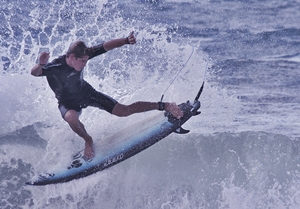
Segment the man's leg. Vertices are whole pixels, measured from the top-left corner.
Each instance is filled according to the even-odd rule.
[[[68,110],[65,114],[64,116],[64,120],[68,123],[72,130],[85,140],[85,148],[84,155],[89,158],[93,158],[94,154],[93,149],[93,142],[92,138],[86,131],[84,125],[80,122],[78,113],[74,110]]]
[[[125,117],[135,113],[139,113],[148,111],[153,110],[158,110],[159,107],[157,102],[136,102],[130,105],[125,105],[117,103],[113,109],[112,112],[112,114],[117,115],[115,116]],[[174,103],[165,103],[165,110],[171,113],[175,117],[179,119],[183,116],[183,114],[179,107]]]
[[[106,111],[111,113],[117,116],[124,117],[128,116],[132,114],[137,113],[144,112],[152,110],[158,110],[159,106],[160,105],[156,102],[146,102],[140,101],[129,105],[125,105],[117,103],[117,101],[107,95],[104,94],[93,90],[92,99],[91,97],[92,101],[88,104],[91,106],[98,107],[101,109],[105,109]],[[179,119],[183,116],[183,114],[179,107],[174,103],[165,103],[165,110],[169,112]]]

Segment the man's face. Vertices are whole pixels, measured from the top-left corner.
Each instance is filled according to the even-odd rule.
[[[72,66],[76,71],[80,71],[85,67],[87,62],[89,58],[89,56],[85,55],[81,58],[76,58],[72,53],[70,56],[71,66],[72,64],[71,68]]]

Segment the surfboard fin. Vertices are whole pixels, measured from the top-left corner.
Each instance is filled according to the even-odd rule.
[[[194,113],[194,116],[201,114],[201,111],[198,111]]]
[[[180,127],[174,131],[175,133],[182,134],[186,134],[190,132],[189,130],[186,130],[181,127]]]

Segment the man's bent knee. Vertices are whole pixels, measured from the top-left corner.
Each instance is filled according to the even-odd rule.
[[[78,112],[77,112],[74,110],[69,110],[65,113],[64,118],[64,120],[70,124],[78,121],[79,119],[79,117]]]

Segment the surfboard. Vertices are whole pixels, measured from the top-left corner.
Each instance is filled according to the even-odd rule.
[[[42,173],[33,177],[30,181],[26,182],[27,185],[44,185],[67,182],[75,179],[82,178],[108,168],[121,162],[137,154],[158,142],[172,133],[185,134],[190,131],[182,128],[182,125],[193,116],[200,114],[198,110],[201,106],[198,100],[203,90],[204,81],[193,103],[188,101],[177,106],[183,111],[183,117],[179,119],[174,118],[170,112],[160,112],[137,123],[119,131],[113,135],[94,144],[94,150],[95,156],[91,159],[86,159],[84,156],[84,150],[82,150],[72,156],[66,165],[58,165],[60,167],[51,171]]]

